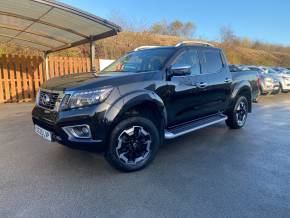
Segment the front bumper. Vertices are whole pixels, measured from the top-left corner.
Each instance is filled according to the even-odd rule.
[[[33,123],[51,132],[53,140],[66,145],[89,145],[87,144],[93,145],[104,146],[106,139],[108,126],[105,117],[106,112],[109,106],[108,104],[102,103],[103,104],[87,107],[85,108],[59,112],[46,110],[46,109],[35,106],[32,112],[32,117]],[[89,126],[91,133],[91,138],[81,138],[73,137],[66,132],[64,127],[75,126],[79,125],[85,125]]]
[[[283,91],[290,91],[290,80],[286,79],[282,79],[284,80],[282,84],[282,87]]]
[[[273,83],[263,83],[261,87],[262,90],[261,90],[263,94],[265,93],[269,93],[273,91],[274,90],[274,86]]]

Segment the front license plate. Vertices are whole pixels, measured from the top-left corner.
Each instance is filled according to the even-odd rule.
[[[52,134],[51,132],[44,129],[37,125],[35,125],[35,131],[38,135],[47,140],[51,142],[52,142]]]

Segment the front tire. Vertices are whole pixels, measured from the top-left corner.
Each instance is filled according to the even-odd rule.
[[[248,102],[247,98],[243,96],[239,96],[237,99],[237,100],[233,109],[232,110],[228,115],[228,119],[226,121],[227,126],[232,129],[238,129],[242,128],[245,124],[248,116],[248,111],[249,105],[248,107]]]
[[[278,94],[281,94],[283,90],[282,85],[281,83],[279,86]]]
[[[150,120],[144,117],[138,117],[130,117],[123,120],[116,125],[111,134],[109,145],[108,149],[105,156],[109,163],[114,167],[119,170],[127,172],[136,171],[141,169],[145,167],[152,162],[155,157],[160,145],[160,135],[154,123]]]

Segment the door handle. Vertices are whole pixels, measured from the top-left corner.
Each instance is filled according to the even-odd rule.
[[[227,83],[233,82],[232,81],[232,80],[228,78],[226,78],[224,82]]]
[[[199,88],[205,88],[209,85],[206,83],[202,82],[197,85]]]

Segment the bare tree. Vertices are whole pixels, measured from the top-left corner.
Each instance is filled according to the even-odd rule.
[[[191,38],[195,32],[196,30],[196,25],[192,22],[182,23],[181,21],[177,20],[174,21],[168,24],[166,21],[154,23],[151,27],[150,30],[150,32],[163,35],[169,35],[178,36],[186,38]]]
[[[171,23],[170,24],[168,28],[169,30],[170,35],[176,36],[180,36],[181,34],[182,29],[183,27],[183,23],[180,21],[178,20],[176,20]]]
[[[165,35],[169,35],[168,26],[166,21],[161,21],[163,22],[158,22],[153,24],[150,29],[150,32],[157,34]]]
[[[184,24],[182,30],[181,29],[182,35],[183,37],[188,38],[192,38],[194,33],[195,33],[196,29],[196,25],[192,22],[188,22]]]
[[[233,30],[230,26],[223,26],[222,28],[221,26],[220,32],[221,42],[226,45],[231,46],[233,46],[237,38]]]

